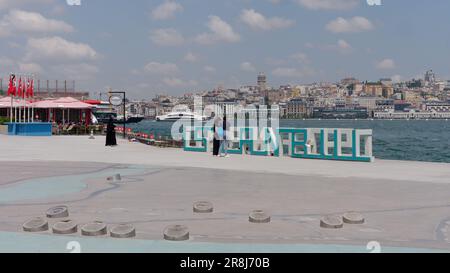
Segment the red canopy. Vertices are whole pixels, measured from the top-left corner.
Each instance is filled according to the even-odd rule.
[[[89,104],[93,105],[97,105],[102,104],[102,101],[98,100],[86,100],[83,102]]]

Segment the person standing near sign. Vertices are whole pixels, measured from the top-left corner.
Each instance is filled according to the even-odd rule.
[[[222,120],[220,117],[216,117],[214,120],[214,125],[213,129],[214,133],[213,144],[213,156],[219,156],[219,152],[221,140],[223,136]]]
[[[223,121],[222,133],[222,137],[219,150],[219,156],[222,157],[229,157],[228,154],[228,139],[227,132],[230,128],[230,124],[227,120],[226,116],[224,116]]]
[[[107,125],[106,144],[105,146],[110,146],[112,147],[117,146],[116,134],[115,129],[116,125],[115,127],[112,117],[110,117],[110,118]]]

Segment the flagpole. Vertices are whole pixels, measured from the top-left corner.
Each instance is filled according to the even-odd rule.
[[[29,114],[27,102],[27,94],[26,94],[28,86],[28,74],[27,77],[27,81],[25,85],[25,90],[23,91],[25,91],[23,95],[24,101],[25,114],[26,120],[26,121],[24,122],[29,123]]]
[[[17,105],[14,105],[14,122],[17,123]],[[13,98],[14,96],[14,102],[16,102],[16,94],[14,94]]]
[[[11,101],[10,114],[10,123],[13,123],[13,97],[11,93],[10,96]]]
[[[31,116],[32,114],[31,120],[34,124],[34,116],[35,118],[34,113],[34,81],[35,75],[32,76],[31,86],[30,91],[31,89],[31,104],[32,102],[31,107],[32,111]]]
[[[30,107],[29,105],[25,106],[27,107],[27,116],[28,122],[29,124],[31,120],[30,115]],[[28,92],[29,91],[29,87],[28,85],[30,84],[29,80],[30,82],[30,78],[28,78],[27,83],[26,97],[26,103],[29,95]]]
[[[32,110],[32,121],[34,124],[34,116],[35,118],[34,111],[34,85],[35,75],[32,76],[31,89],[31,100],[32,106],[31,104]]]
[[[10,79],[8,89],[8,96],[9,94],[11,101],[10,114],[10,123],[13,123],[13,98],[12,89],[14,85],[13,82],[13,73],[10,73]]]

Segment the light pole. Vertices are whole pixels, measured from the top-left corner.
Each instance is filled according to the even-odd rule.
[[[113,91],[109,92],[110,95],[109,100],[112,105],[118,106],[121,104],[122,104],[123,108],[123,136],[125,140],[126,138],[126,92],[122,91]],[[120,101],[116,99],[118,98],[121,99],[117,96],[112,96],[112,94],[118,94],[122,95],[122,102],[120,103],[117,103]]]

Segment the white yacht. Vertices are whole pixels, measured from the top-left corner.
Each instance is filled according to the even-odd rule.
[[[207,117],[196,114],[189,112],[173,112],[165,115],[159,116],[156,117],[156,121],[163,122],[161,121],[175,122],[173,121],[183,120],[203,121],[207,120]]]

